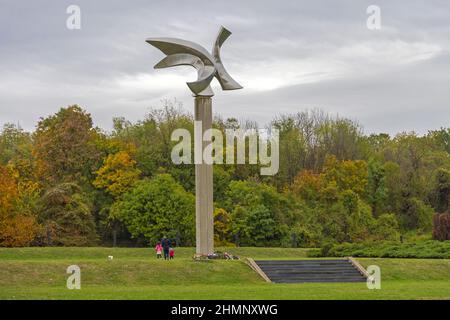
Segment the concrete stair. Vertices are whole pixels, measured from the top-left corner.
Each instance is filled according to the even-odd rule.
[[[366,277],[359,272],[348,259],[332,259],[328,260],[324,259],[316,260],[257,260],[255,262],[271,281],[275,283],[295,283],[318,282],[366,282]]]

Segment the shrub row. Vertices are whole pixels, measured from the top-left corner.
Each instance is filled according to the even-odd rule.
[[[386,242],[360,243],[347,243],[331,245],[327,245],[321,248],[308,251],[308,256],[313,257],[348,257],[346,256],[361,257],[390,258],[439,258],[446,259],[450,258],[450,241],[436,241],[430,240],[411,243]]]

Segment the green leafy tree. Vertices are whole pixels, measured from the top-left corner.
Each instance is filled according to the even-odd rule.
[[[118,217],[122,220],[134,238],[143,237],[148,243],[155,243],[164,236],[174,239],[181,245],[194,245],[195,236],[195,199],[193,195],[188,192],[168,174],[158,174],[153,179],[138,181],[131,190],[123,195],[122,200],[114,205],[112,209],[116,212]]]
[[[376,220],[373,218],[370,206],[365,203],[361,200],[358,200],[356,206],[347,219],[348,223],[348,238],[353,242],[364,241],[370,238],[373,230],[376,224]]]
[[[389,214],[385,213],[380,215],[376,220],[376,224],[372,233],[372,237],[376,240],[388,240],[395,241],[399,240],[400,235],[399,230],[399,225],[395,214]]]
[[[439,212],[444,212],[448,211],[449,207],[450,197],[450,171],[443,168],[439,168],[441,169],[437,170],[436,179],[437,186],[436,187],[436,210]]]
[[[367,200],[371,206],[374,216],[379,216],[386,208],[388,195],[389,191],[387,187],[386,180],[386,172],[385,168],[381,162],[374,159],[370,159],[368,163],[368,181],[365,194],[364,196]]]
[[[231,181],[228,193],[229,198],[227,206],[231,213],[233,224],[233,233],[235,237],[235,241],[237,245],[250,245],[261,246],[270,244],[273,245],[281,245],[288,236],[288,229],[287,224],[294,219],[293,214],[292,205],[287,197],[277,192],[275,188],[259,182],[253,181]]]
[[[10,123],[5,123],[0,133],[0,164],[7,165],[10,161],[14,162],[27,159],[27,160],[31,160],[32,139],[30,134],[26,132],[20,127]]]
[[[450,128],[442,128],[439,130],[430,131],[428,135],[428,138],[432,139],[437,146],[439,148],[445,151],[449,154],[450,154]]]
[[[433,208],[426,204],[421,200],[415,197],[413,197],[405,201],[404,214],[401,215],[400,220],[403,223],[403,227],[407,230],[417,230],[420,232],[427,232],[431,230],[432,226],[432,220],[434,212]]]

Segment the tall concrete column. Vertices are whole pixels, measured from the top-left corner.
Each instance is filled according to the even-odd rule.
[[[213,213],[213,169],[212,164],[205,164],[201,156],[201,164],[195,164],[196,195],[196,254],[206,255],[214,252],[214,236]],[[201,135],[207,130],[212,128],[212,101],[211,97],[201,96],[195,96],[195,121],[201,121]],[[203,149],[211,142],[205,141],[197,136],[195,139],[195,143],[201,143],[201,150],[203,156]],[[200,133],[196,132],[197,135]]]

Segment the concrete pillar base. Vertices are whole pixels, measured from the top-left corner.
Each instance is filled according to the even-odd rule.
[[[203,163],[203,156],[202,159],[202,164],[195,164],[196,196],[196,254],[201,255],[206,255],[214,253],[214,236],[213,213],[213,169],[212,165]],[[195,99],[195,121],[202,121],[202,134],[207,130],[212,128],[212,101],[211,97],[197,96]],[[202,139],[202,152],[209,143],[208,141],[204,141]],[[196,136],[195,141],[197,142],[200,138]]]

